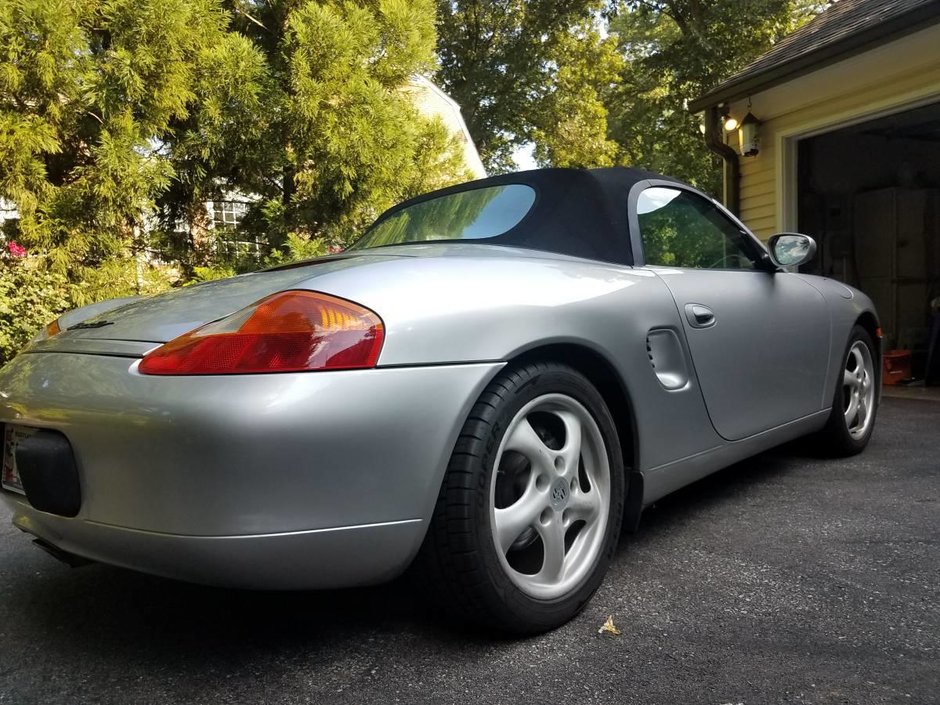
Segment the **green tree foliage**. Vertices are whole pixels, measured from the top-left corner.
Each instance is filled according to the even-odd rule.
[[[339,246],[331,246],[324,239],[307,237],[298,233],[289,233],[281,249],[274,249],[265,261],[265,266],[274,266],[290,262],[294,262],[316,258],[340,250]]]
[[[107,299],[139,295],[146,296],[168,291],[178,278],[178,272],[173,266],[149,264],[140,258],[125,256],[116,256],[102,262],[94,268],[86,268],[81,279],[70,283],[68,289],[70,308],[81,306]]]
[[[551,80],[533,109],[532,126],[529,137],[535,145],[534,156],[539,165],[564,167],[598,167],[613,166],[617,156],[617,144],[608,136],[608,115],[623,62],[613,39],[600,37],[597,27],[597,19],[593,17],[558,37],[551,68]]]
[[[41,329],[67,310],[105,299],[128,296],[156,294],[169,289],[175,276],[170,267],[151,265],[132,257],[116,257],[106,260],[94,268],[86,268],[80,281],[71,281],[63,274],[51,267],[47,257],[40,255],[11,256],[6,249],[0,255],[0,366],[7,361]]]
[[[438,28],[439,82],[461,106],[469,130],[489,171],[511,171],[513,151],[521,144],[532,141],[537,145],[536,156],[540,162],[568,166],[611,163],[615,148],[606,138],[606,84],[616,77],[618,61],[614,44],[601,38],[601,11],[606,3],[599,0],[438,0]]]
[[[678,176],[715,192],[721,183],[716,161],[703,146],[699,118],[688,113],[687,102],[707,91],[824,7],[822,0],[493,0],[438,0],[439,80],[460,105],[485,164],[494,172],[513,169],[512,152],[532,142],[537,163],[556,166],[604,166],[616,163],[640,166]]]
[[[410,77],[432,68],[435,42],[434,0],[0,0],[0,196],[14,202],[21,213],[15,238],[34,251],[48,251],[52,268],[80,279],[85,268],[146,247],[155,208],[171,234],[180,220],[189,225],[175,251],[192,251],[208,226],[203,202],[234,188],[258,199],[248,224],[276,245],[291,234],[342,239],[396,199],[464,177],[458,146],[440,123],[422,118],[404,88]],[[190,273],[198,257],[184,262]]]
[[[704,148],[700,128],[701,118],[688,113],[687,102],[700,96],[771,47],[773,43],[812,17],[825,3],[808,0],[629,0],[621,3],[609,27],[624,60],[622,73],[610,99],[610,136],[619,146],[618,161],[677,176],[713,193],[720,192],[720,173],[716,159]]]
[[[285,0],[274,2],[235,0],[227,4],[240,44],[219,58],[219,65],[246,65],[220,105],[235,99],[246,124],[223,130],[216,150],[201,140],[202,132],[219,132],[219,122],[232,119],[228,111],[215,108],[193,118],[176,137],[177,171],[189,190],[182,202],[197,206],[225,181],[261,197],[248,220],[248,226],[275,244],[287,243],[287,235],[344,242],[396,200],[467,177],[459,147],[441,123],[422,118],[406,85],[410,77],[432,68],[435,42],[433,0],[364,0],[360,2]]]
[[[7,361],[43,327],[54,319],[69,306],[68,287],[65,277],[25,259],[16,259],[0,254],[0,365]]]
[[[117,252],[132,236],[157,194],[167,185],[173,171],[153,143],[192,100],[199,47],[220,30],[224,19],[207,0],[2,0],[0,10],[0,194],[18,204],[20,237],[25,244],[50,250],[55,268],[63,272],[75,263],[96,263]]]

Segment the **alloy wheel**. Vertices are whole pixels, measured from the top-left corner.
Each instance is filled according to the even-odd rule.
[[[853,439],[858,440],[866,434],[873,418],[875,394],[875,376],[870,348],[862,340],[856,340],[848,352],[843,377],[843,415],[847,431]]]
[[[595,420],[583,405],[565,394],[548,394],[530,401],[512,418],[497,453],[490,489],[490,521],[493,539],[503,569],[518,588],[531,597],[548,600],[562,597],[578,587],[590,574],[603,547],[610,513],[610,466],[603,436]]]

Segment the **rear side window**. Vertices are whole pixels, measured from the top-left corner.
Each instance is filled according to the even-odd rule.
[[[664,187],[651,187],[641,193],[637,202],[637,213],[646,265],[707,269],[754,269],[753,249],[746,235],[714,205],[698,195],[679,189]]]
[[[409,206],[378,222],[357,242],[350,249],[356,250],[405,243],[446,240],[479,239],[495,237],[512,229],[527,215],[535,202],[536,192],[531,186],[519,184],[509,184],[462,191],[442,196]]]

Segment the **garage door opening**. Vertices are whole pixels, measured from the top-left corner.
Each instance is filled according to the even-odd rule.
[[[814,273],[827,275],[860,288],[872,298],[880,314],[887,349],[909,351],[909,355],[898,355],[902,364],[908,358],[911,366],[904,379],[926,379],[928,384],[940,384],[940,213],[940,102],[801,140],[798,144],[798,230],[817,236],[820,246]]]

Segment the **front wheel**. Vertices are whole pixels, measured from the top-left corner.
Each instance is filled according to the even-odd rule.
[[[863,327],[856,325],[851,332],[841,368],[841,377],[837,382],[831,413],[826,426],[819,436],[824,452],[837,456],[849,456],[859,453],[867,446],[873,430],[877,409],[880,374],[874,363],[877,358],[876,349],[870,335]]]
[[[538,633],[560,626],[580,611],[601,583],[618,540],[624,504],[623,463],[615,425],[602,397],[584,376],[568,366],[552,363],[533,363],[504,373],[489,385],[472,410],[454,449],[420,559],[433,590],[450,611],[476,624],[509,633]]]

